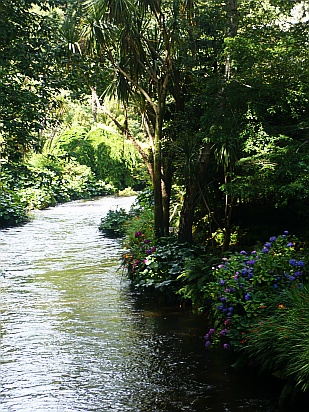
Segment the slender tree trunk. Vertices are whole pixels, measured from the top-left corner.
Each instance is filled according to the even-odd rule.
[[[238,8],[238,0],[227,0],[226,2],[227,16],[227,21],[226,36],[229,37],[235,37],[237,33],[239,17]]]
[[[94,122],[97,123],[98,103],[97,105],[98,99],[95,87],[94,89],[93,87],[91,91],[92,93],[92,113]]]
[[[226,4],[227,10],[227,16],[226,37],[235,37],[237,33],[239,17],[238,10],[238,0],[227,0]],[[231,221],[233,206],[233,198],[226,195],[225,213],[224,224],[224,242],[222,248],[223,252],[228,250],[230,245],[231,235]],[[226,58],[225,69],[225,76],[226,80],[230,80],[231,76],[231,66],[230,55],[228,51]]]
[[[163,115],[163,111],[161,107],[161,102],[159,101],[157,110],[156,114],[155,129],[154,137],[153,154],[153,180],[154,202],[154,226],[155,236],[159,238],[164,235],[163,210],[161,180],[161,144]]]
[[[186,190],[181,211],[180,218],[179,228],[178,233],[178,239],[183,242],[192,242],[193,238],[192,229],[193,231],[194,213],[194,208],[196,200],[201,190],[201,187],[199,182],[203,180],[206,174],[210,158],[211,150],[211,145],[212,144],[208,143],[201,148],[197,161],[198,165],[196,175],[190,177],[186,187]]]
[[[170,204],[171,192],[173,172],[172,168],[172,162],[168,155],[162,159],[162,180],[161,185],[162,195],[163,217],[164,236],[169,236],[170,218]]]
[[[196,195],[196,191],[189,182],[186,187],[184,198],[180,215],[179,229],[178,234],[178,240],[181,242],[187,242],[192,243],[193,238],[192,236],[192,232],[194,216],[194,206]]]

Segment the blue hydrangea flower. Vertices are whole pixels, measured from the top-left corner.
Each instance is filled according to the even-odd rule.
[[[292,266],[296,266],[297,262],[295,259],[291,259],[289,262],[290,265]]]
[[[269,241],[271,242],[275,242],[277,238],[275,237],[277,236],[274,236],[270,237]]]
[[[302,261],[298,261],[297,264],[299,267],[304,267],[305,263]]]

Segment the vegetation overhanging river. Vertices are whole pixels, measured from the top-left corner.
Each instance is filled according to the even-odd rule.
[[[1,350],[0,373],[0,412],[15,412],[123,411],[160,412],[187,411],[228,411],[277,412],[276,399],[278,390],[262,379],[239,375],[230,368],[224,353],[207,352],[204,348],[205,319],[174,307],[161,307],[156,301],[134,293],[118,269],[121,250],[119,242],[105,238],[97,231],[100,220],[109,210],[118,206],[128,210],[133,199],[108,197],[90,201],[79,201],[36,212],[33,220],[24,226],[0,231],[0,268],[3,272],[0,277],[1,319],[0,328]]]

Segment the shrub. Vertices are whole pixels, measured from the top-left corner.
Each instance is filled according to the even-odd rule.
[[[27,204],[27,208],[31,210],[36,209],[44,209],[50,206],[55,206],[57,202],[51,189],[45,188],[40,188],[30,187],[24,189],[20,191],[21,195],[21,199],[24,204]]]
[[[186,301],[189,297],[184,295],[183,291],[179,292],[182,287],[181,275],[188,260],[189,261],[195,261],[201,252],[201,247],[190,244],[179,243],[176,239],[171,238],[163,238],[157,239],[155,243],[151,236],[147,236],[140,229],[134,233],[134,238],[126,246],[130,250],[123,255],[123,265],[127,268],[129,276],[135,286],[142,289],[150,288],[162,291],[167,295]]]
[[[25,205],[22,201],[18,194],[6,189],[1,188],[0,197],[0,228],[6,228],[4,227],[15,226],[27,222],[29,219],[26,209]]]
[[[126,212],[123,208],[115,210],[109,210],[106,216],[101,219],[101,223],[99,227],[100,231],[109,237],[114,238],[123,237],[125,233],[125,224],[129,218],[130,214]]]
[[[247,343],[252,330],[258,326],[260,321],[272,315],[274,301],[278,301],[284,292],[292,288],[301,288],[305,277],[304,272],[305,264],[300,252],[296,247],[296,242],[288,237],[288,233],[286,232],[277,238],[273,237],[261,248],[248,254],[244,251],[232,254],[228,257],[224,257],[221,264],[213,268],[212,280],[205,288],[205,292],[212,300],[211,315],[215,325],[206,336],[206,347],[210,347],[212,344],[222,342],[225,349],[230,347],[236,350],[242,350]]]

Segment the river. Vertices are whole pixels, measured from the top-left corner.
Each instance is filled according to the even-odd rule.
[[[77,201],[34,213],[33,220],[24,226],[0,231],[0,319],[1,358],[0,363],[0,412],[55,412],[92,411],[176,412],[180,411],[251,412],[277,412],[278,388],[272,387],[262,378],[240,375],[231,368],[224,352],[206,352],[203,336],[206,330],[206,319],[175,307],[161,307],[158,302],[135,294],[119,269],[121,247],[118,241],[105,238],[98,231],[99,220],[111,209],[122,207],[128,210],[134,198],[107,197],[91,201]]]

